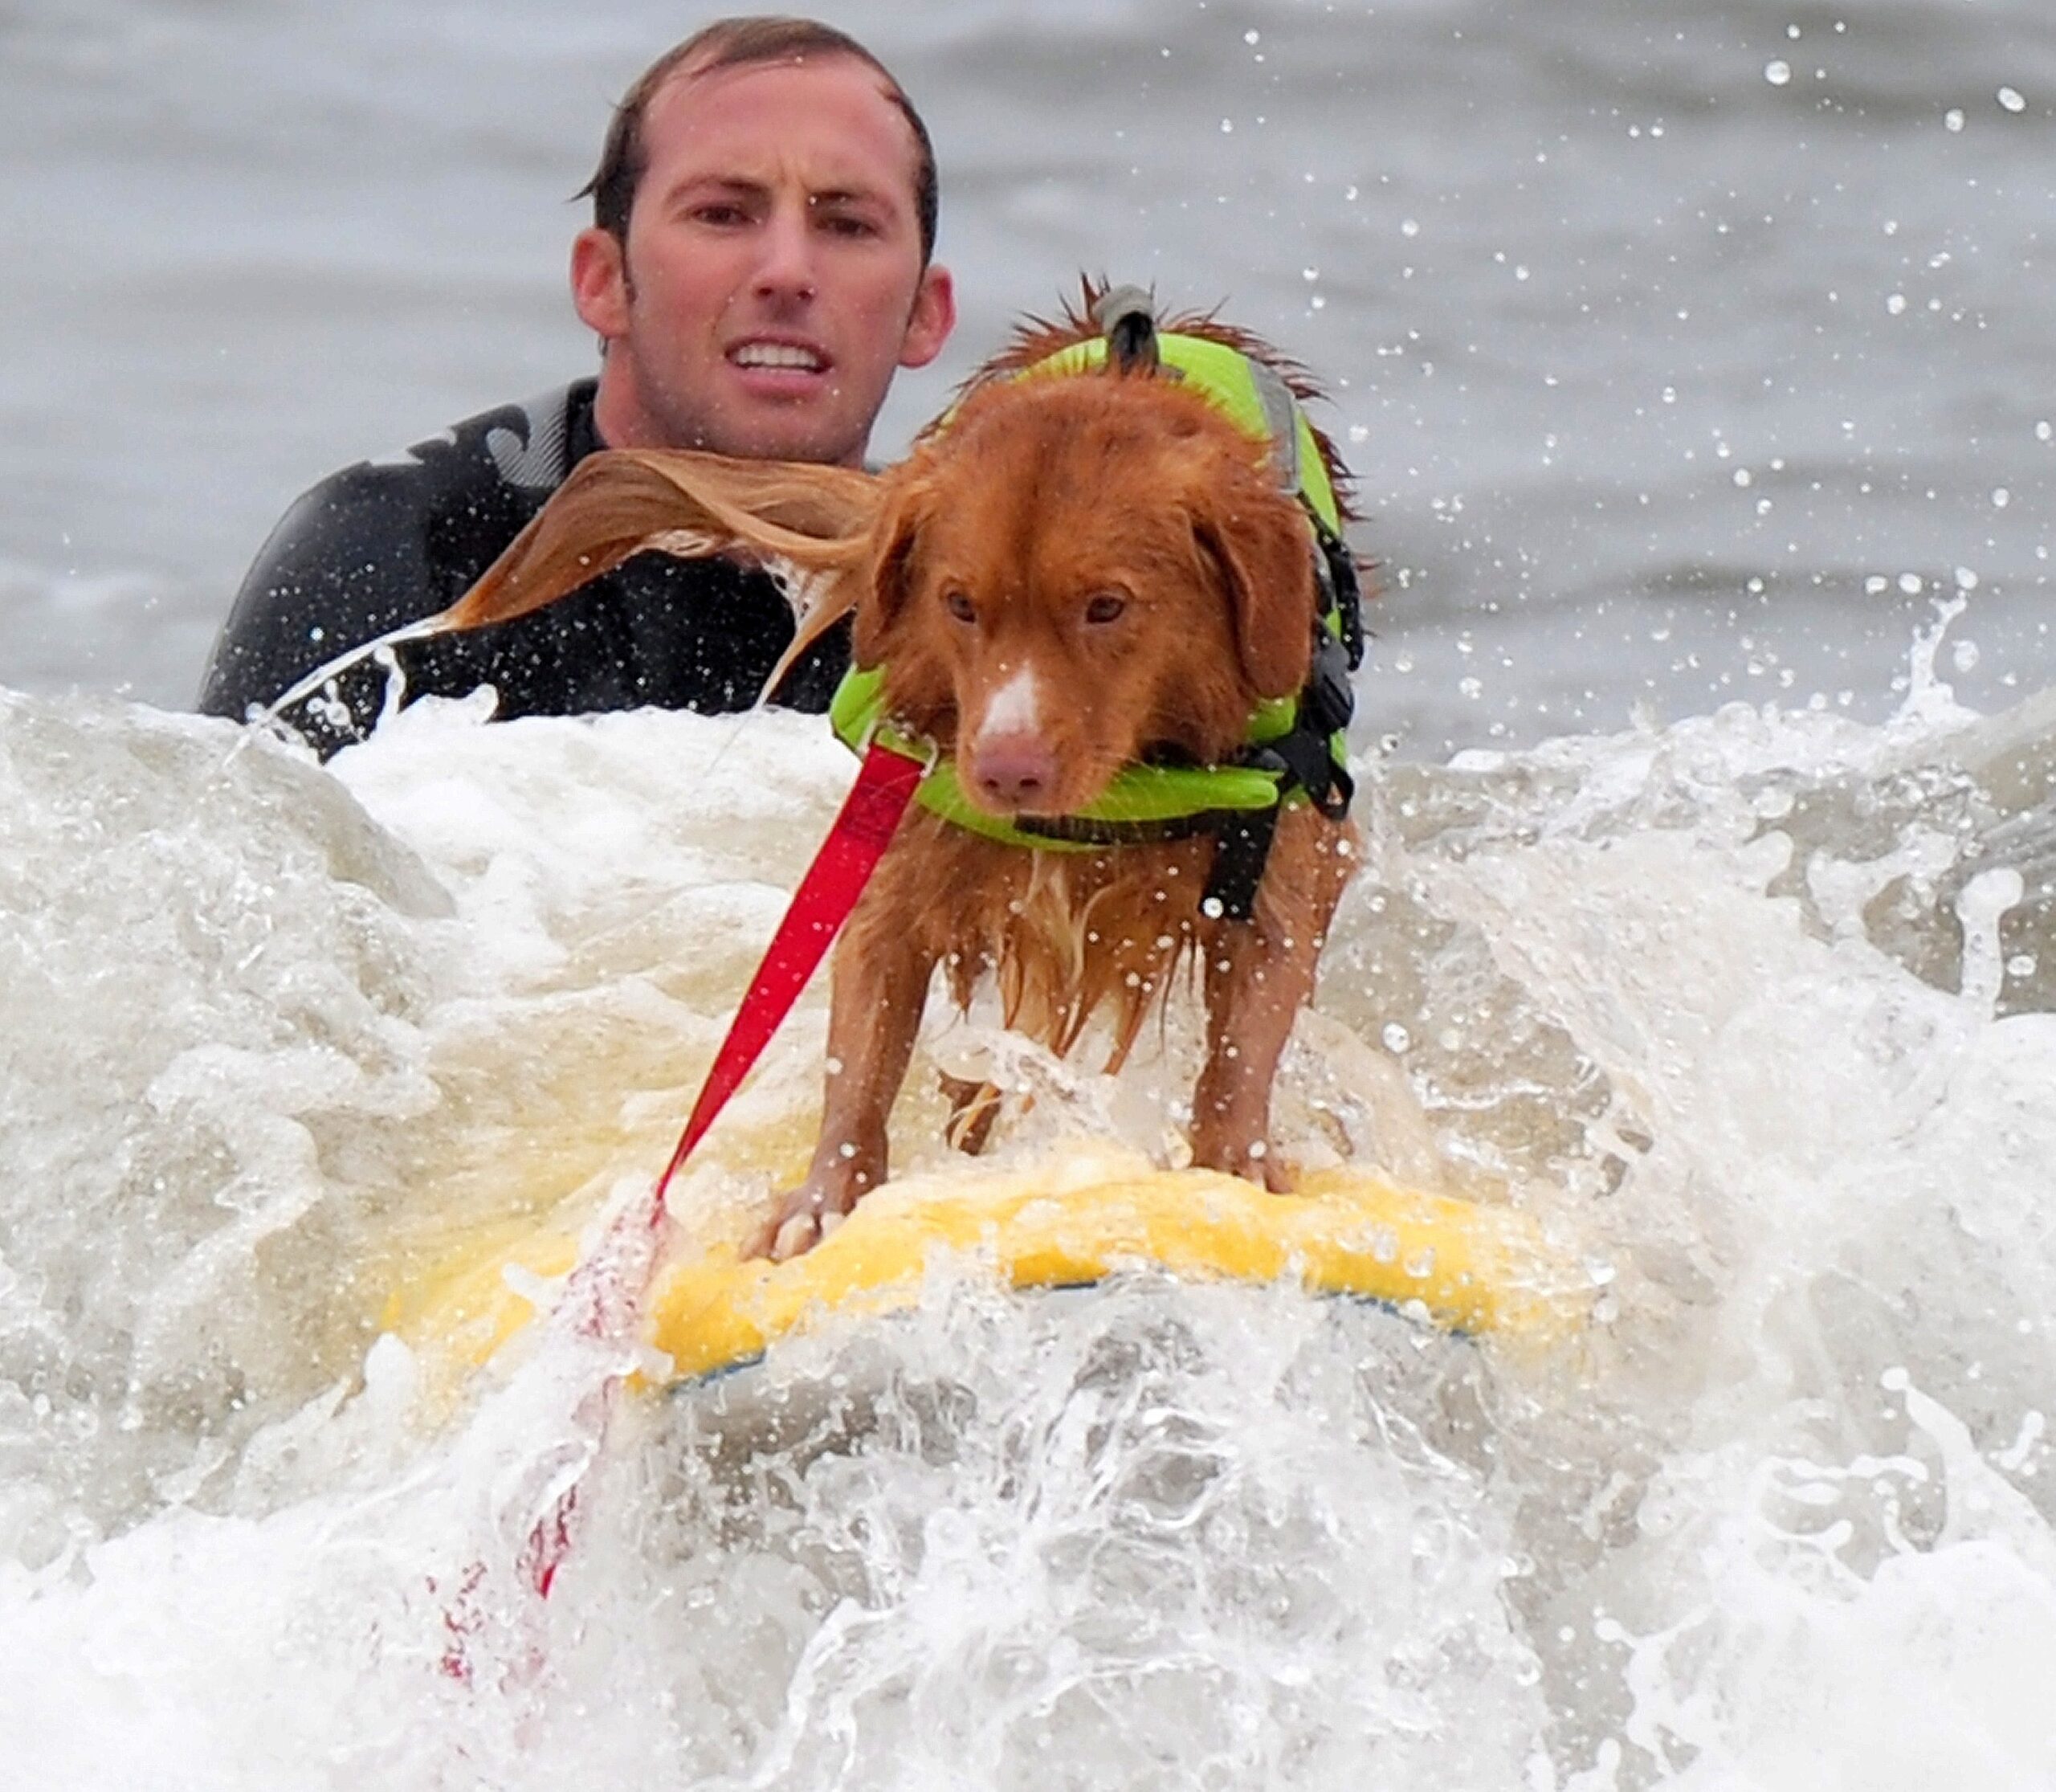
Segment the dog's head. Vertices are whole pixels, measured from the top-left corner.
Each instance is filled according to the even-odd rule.
[[[973,390],[946,429],[888,476],[856,619],[855,649],[860,664],[885,664],[887,712],[956,752],[961,786],[972,800],[996,814],[1063,814],[1092,801],[1122,766],[1162,749],[1205,764],[1231,756],[1258,700],[1297,692],[1308,672],[1316,599],[1308,525],[1297,500],[1279,489],[1265,446],[1242,432],[1203,396],[1165,378],[1102,374],[997,382]]]

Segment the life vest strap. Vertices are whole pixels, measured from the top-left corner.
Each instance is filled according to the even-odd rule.
[[[1258,892],[1262,884],[1283,803],[1270,809],[1224,817],[1218,833],[1215,857],[1201,902],[1203,914],[1238,922],[1247,922],[1253,917]]]
[[[1183,815],[1136,821],[1112,821],[1079,815],[1017,817],[1010,825],[1033,846],[1048,844],[1079,847],[1131,846],[1168,843],[1218,831],[1239,816],[1275,814],[1275,804],[1261,809],[1205,810]]]

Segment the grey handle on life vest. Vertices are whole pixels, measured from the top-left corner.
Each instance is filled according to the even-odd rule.
[[[1110,358],[1118,371],[1124,373],[1153,373],[1160,364],[1153,303],[1148,293],[1132,284],[1109,288],[1092,308],[1092,320],[1108,341]]]

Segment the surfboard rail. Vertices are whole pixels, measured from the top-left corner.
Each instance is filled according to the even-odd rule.
[[[913,1178],[878,1190],[812,1251],[785,1263],[738,1259],[731,1244],[661,1269],[645,1306],[645,1340],[671,1360],[672,1379],[703,1378],[755,1361],[783,1338],[838,1316],[881,1315],[914,1305],[940,1255],[983,1264],[1006,1285],[1022,1290],[1079,1286],[1140,1269],[1188,1280],[1294,1284],[1312,1294],[1373,1300],[1443,1331],[1550,1345],[1578,1329],[1590,1299],[1589,1284],[1526,1210],[1411,1190],[1358,1167],[1314,1173],[1295,1194],[1274,1195],[1240,1179],[1207,1171],[1140,1169],[1077,1182],[1017,1173]],[[475,1368],[487,1362],[532,1320],[549,1283],[573,1268],[579,1247],[570,1231],[532,1226],[472,1241],[458,1259],[431,1265],[388,1300],[384,1323],[406,1340]]]

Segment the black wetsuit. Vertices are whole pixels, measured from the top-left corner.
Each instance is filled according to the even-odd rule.
[[[259,553],[215,646],[198,700],[202,712],[241,719],[345,649],[451,605],[468,589],[585,455],[602,446],[592,423],[595,382],[585,379],[535,400],[483,413],[391,459],[358,463],[324,480],[295,503]],[[653,705],[717,713],[749,707],[794,631],[792,607],[774,579],[727,561],[642,554],[561,601],[504,624],[407,643],[398,650],[407,696],[463,694],[488,683],[497,690],[497,716],[579,713]],[[325,755],[369,733],[386,702],[386,674],[367,663],[337,681],[341,705],[318,696],[300,704],[287,718]],[[833,631],[801,659],[774,696],[794,708],[825,709],[848,657],[846,629]]]

